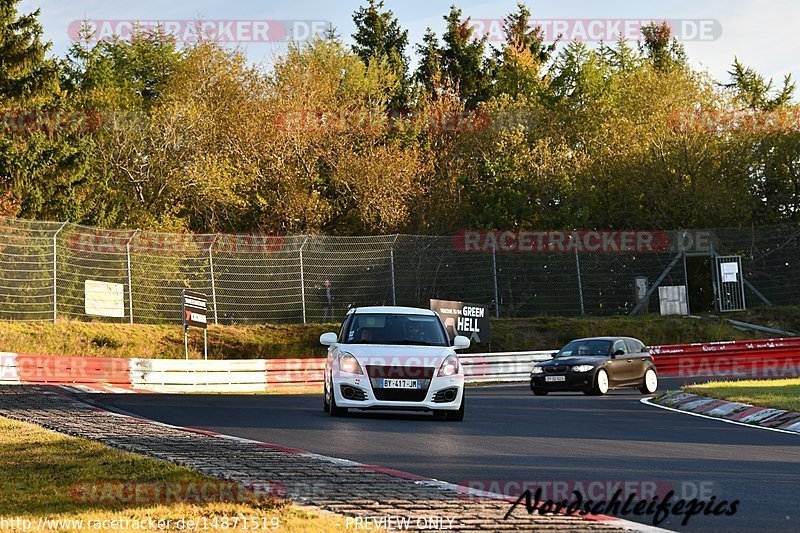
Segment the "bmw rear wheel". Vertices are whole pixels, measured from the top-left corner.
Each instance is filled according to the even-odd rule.
[[[658,385],[658,378],[656,372],[652,369],[648,369],[645,374],[642,386],[639,390],[644,394],[652,394],[656,392]]]

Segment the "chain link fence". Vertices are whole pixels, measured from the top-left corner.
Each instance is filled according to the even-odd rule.
[[[185,288],[208,294],[211,323],[308,322],[337,321],[350,306],[397,305],[428,307],[430,298],[490,304],[497,317],[523,317],[535,315],[609,315],[659,311],[658,286],[688,285],[690,303],[701,302],[715,291],[710,258],[716,254],[741,255],[748,305],[784,305],[800,303],[800,224],[683,232],[593,232],[533,232],[533,245],[524,232],[475,232],[446,237],[401,235],[342,237],[314,235],[201,235],[101,229],[66,223],[0,218],[0,320],[51,321],[62,318],[156,324],[181,322],[181,291]],[[121,285],[125,313],[115,318],[87,315],[85,297],[87,279]],[[645,277],[649,295],[639,307],[635,279]]]

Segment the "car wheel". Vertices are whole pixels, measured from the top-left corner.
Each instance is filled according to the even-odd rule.
[[[459,409],[455,411],[445,411],[446,420],[451,421],[463,421],[464,417],[465,409],[465,400],[462,394],[462,400]]]
[[[330,397],[330,402],[329,411],[330,415],[334,417],[340,417],[347,416],[348,412],[348,408],[343,408],[336,405],[335,399],[335,395],[332,391]]]
[[[656,392],[658,385],[658,378],[656,372],[652,369],[648,369],[645,374],[642,385],[640,391],[644,394],[652,394]]]
[[[603,395],[607,393],[609,389],[609,383],[607,371],[601,368],[597,373],[595,379],[595,383],[593,391],[594,395]]]
[[[327,383],[326,381],[324,385],[323,402],[323,410],[326,414],[330,412],[330,404],[328,394],[329,394],[328,390]]]
[[[539,396],[543,396],[547,395],[547,391],[540,389],[535,388],[535,387],[532,381],[530,384],[530,388],[534,395]]]

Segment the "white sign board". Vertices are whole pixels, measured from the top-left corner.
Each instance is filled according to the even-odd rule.
[[[686,286],[683,285],[679,286],[659,286],[659,295],[660,311],[661,315],[688,315],[688,301],[687,297]]]
[[[722,278],[722,283],[734,282],[732,283],[738,282],[739,267],[738,262],[725,262],[720,264],[721,268]]]
[[[110,283],[92,280],[85,280],[85,313],[88,315],[123,318],[125,316],[124,295],[124,284]]]

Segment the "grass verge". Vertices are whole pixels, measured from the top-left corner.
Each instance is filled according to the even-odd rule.
[[[341,520],[332,515],[324,515],[301,509],[287,502],[263,501],[241,493],[233,498],[215,498],[214,493],[225,486],[191,469],[116,450],[93,441],[65,436],[31,424],[0,418],[0,447],[3,451],[0,472],[3,489],[0,493],[0,530],[13,530],[28,519],[32,525],[59,531],[128,530],[132,527],[115,527],[108,521],[107,527],[93,528],[90,521],[130,520],[145,521],[171,521],[176,530],[181,519],[218,526],[212,529],[242,529],[242,520],[257,520],[262,529],[270,529],[277,524],[278,531],[321,532],[341,531]],[[145,490],[131,498],[130,487],[168,487],[180,490],[183,495],[170,502],[167,498],[149,497]],[[209,486],[208,498],[193,498],[192,490]],[[113,489],[120,480],[125,483],[124,488]],[[54,521],[42,523],[45,518]],[[233,527],[237,516],[237,527]]]
[[[707,384],[687,386],[682,389],[689,393],[720,399],[750,404],[762,407],[767,407],[800,412],[800,377],[791,379],[734,381],[726,382],[712,382]]]
[[[757,338],[758,333],[736,330],[727,321],[716,318],[686,318],[653,316],[619,317],[539,317],[515,319],[492,319],[491,324],[493,340],[491,345],[476,345],[469,352],[543,350],[556,349],[574,338],[602,335],[626,335],[639,338],[649,345],[653,345]],[[182,327],[178,325],[137,325],[71,321],[60,321],[56,323],[22,323],[0,322],[0,351],[23,353],[76,356],[165,358],[184,358]],[[319,334],[339,329],[337,324],[265,324],[241,326],[209,326],[209,358],[214,359],[251,359],[325,357],[326,351],[319,343]],[[190,358],[202,358],[202,334],[193,329],[190,335]]]

